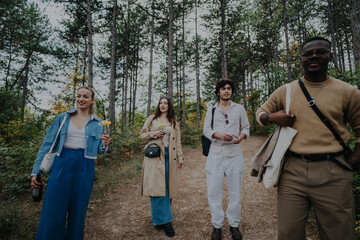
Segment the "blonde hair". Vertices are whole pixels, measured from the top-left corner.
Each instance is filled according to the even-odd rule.
[[[91,92],[91,95],[92,99],[95,99],[95,91],[91,88],[87,86],[82,86],[78,88],[77,91],[77,92],[81,89],[85,89]],[[97,111],[96,102],[95,100],[94,103],[91,104],[90,108],[89,112],[90,110],[90,114],[92,114],[96,115],[96,109]]]

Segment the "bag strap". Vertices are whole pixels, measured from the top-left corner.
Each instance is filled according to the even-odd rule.
[[[65,114],[64,118],[60,126],[56,136],[49,151],[51,154],[52,151],[58,136],[65,122],[67,115]]]
[[[332,133],[336,139],[342,146],[345,150],[347,148],[346,144],[344,142],[337,132],[328,120],[321,112],[316,105],[315,100],[316,99],[311,98],[311,97],[306,88],[304,84],[300,78],[299,80],[299,84],[308,102],[308,104],[314,111],[321,120],[328,128]]]
[[[290,83],[289,83],[287,84],[286,85],[286,114],[289,114],[290,102],[291,85]]]
[[[159,145],[155,143],[151,143],[146,147],[150,147],[152,145],[156,145],[154,146],[159,147]]]
[[[213,129],[214,117],[214,113],[216,108],[213,106],[212,111],[212,115],[211,126],[212,131]]]

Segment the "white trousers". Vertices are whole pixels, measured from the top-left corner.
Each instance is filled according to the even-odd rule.
[[[234,157],[223,157],[223,150],[219,154],[209,153],[206,164],[206,173],[208,192],[208,201],[210,210],[212,217],[212,223],[215,228],[221,228],[224,223],[224,212],[222,207],[223,187],[224,179],[226,175],[229,194],[229,200],[226,212],[227,219],[231,227],[237,227],[241,219],[241,208],[240,195],[243,177],[244,168],[243,163],[243,153]]]

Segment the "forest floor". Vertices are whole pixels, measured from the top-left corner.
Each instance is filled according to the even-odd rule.
[[[163,231],[156,230],[152,224],[149,198],[141,195],[141,178],[137,176],[125,184],[120,184],[114,187],[112,191],[105,195],[105,201],[101,204],[90,203],[91,214],[87,216],[85,231],[85,239],[126,239],[130,240],[137,239],[169,239]],[[184,240],[193,239],[197,240],[210,239],[212,228],[211,219],[207,199],[206,173],[205,171],[206,159],[199,149],[186,149],[184,153],[185,163],[179,174],[179,193],[177,198],[172,200],[173,224],[176,235],[173,239],[180,239]],[[244,155],[244,176],[241,197],[242,218],[239,228],[243,235],[243,240],[277,240],[276,188],[265,189],[262,183],[258,183],[256,178],[249,176],[250,170],[249,162],[266,138],[261,136],[253,136],[242,143]],[[307,240],[319,239],[313,217],[309,217],[307,228]],[[223,240],[230,240],[231,236],[226,218],[222,231]],[[224,184],[223,206],[226,210],[228,196],[226,184]]]

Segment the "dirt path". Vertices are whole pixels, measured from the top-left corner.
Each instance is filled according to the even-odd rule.
[[[149,197],[140,196],[140,177],[127,185],[117,189],[108,198],[106,203],[101,205],[100,209],[96,209],[96,214],[87,218],[85,234],[85,239],[127,239],[131,240],[136,239],[170,239],[161,231],[156,230],[152,225],[151,218]],[[211,217],[208,206],[207,199],[206,175],[205,170],[206,158],[201,153],[201,149],[195,149],[184,153],[186,163],[180,174],[180,179],[179,196],[172,201],[174,219],[173,224],[176,234],[173,239],[180,239],[184,240],[193,239],[197,240],[210,239],[210,235],[212,230]],[[244,162],[245,171],[241,196],[242,206],[242,219],[239,227],[244,236],[244,240],[256,240],[277,239],[276,198],[276,190],[272,188],[270,189],[265,189],[262,184],[257,183],[255,178],[249,176],[249,163],[251,158],[266,139],[264,137],[254,136],[243,142]],[[227,218],[223,227],[223,239],[227,240],[231,238]],[[224,185],[224,204],[227,204],[227,189]],[[308,239],[317,239],[309,237]]]

